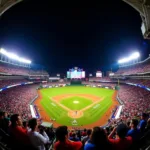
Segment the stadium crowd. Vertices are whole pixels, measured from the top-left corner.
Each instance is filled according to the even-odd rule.
[[[31,75],[44,75],[48,76],[48,74],[45,70],[39,69],[33,69],[22,67],[17,66],[9,64],[0,63],[0,73],[3,74],[18,75],[24,75],[22,76],[28,75],[26,76]]]
[[[12,85],[19,84],[24,82],[28,82],[28,80],[24,79],[10,79],[6,80],[0,80],[0,88],[1,88]]]
[[[148,59],[148,61],[141,63],[140,63],[133,65],[125,67],[123,67],[119,68],[119,70],[114,74],[117,75],[124,75],[133,74],[142,73],[149,72],[150,70],[150,62]]]
[[[130,119],[135,116],[139,116],[141,112],[148,112],[150,109],[150,102],[149,104],[150,95],[149,91],[146,90],[138,87],[126,85],[121,85],[120,88],[119,93],[118,95],[121,100],[123,103],[124,104],[121,116],[122,119]]]
[[[75,130],[68,130],[67,126],[60,126],[55,129],[48,127],[41,126],[40,121],[35,118],[32,118],[27,121],[23,121],[21,116],[19,114],[15,114],[9,115],[5,112],[1,111],[0,114],[0,148],[3,147],[3,150],[10,148],[16,150],[26,150],[24,149],[33,150],[46,150],[50,149],[59,150],[102,150],[100,149],[109,150],[139,150],[143,145],[144,141],[149,141],[150,135],[150,122],[149,115],[144,113],[141,116],[141,120],[136,119],[132,119],[127,123],[123,121],[117,124],[112,125],[105,128],[99,127],[94,127],[93,129]],[[142,137],[146,138],[142,142]]]
[[[23,119],[28,119],[32,116],[31,115],[29,104],[37,95],[36,89],[37,85],[24,85],[26,86],[21,86],[15,87],[5,90],[1,92],[0,93],[0,109],[2,109],[10,114],[17,113],[19,113]]]

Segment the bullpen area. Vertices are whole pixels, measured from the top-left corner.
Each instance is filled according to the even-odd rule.
[[[118,104],[117,100],[116,99],[116,91],[108,89],[101,88],[97,88],[81,86],[68,86],[64,87],[52,88],[43,89],[39,90],[39,97],[35,102],[38,108],[38,110],[41,116],[44,121],[50,121],[53,123],[54,127],[56,127],[60,125],[66,125],[70,127],[82,128],[86,127],[92,127],[98,125],[98,126],[105,125],[107,122],[112,113],[112,111]]]

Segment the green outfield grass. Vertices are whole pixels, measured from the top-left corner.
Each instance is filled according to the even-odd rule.
[[[57,122],[60,124],[70,126],[78,126],[90,124],[95,122],[100,119],[102,115],[106,112],[111,105],[112,103],[112,96],[114,92],[114,90],[100,88],[96,88],[80,86],[68,86],[66,87],[57,88],[43,89],[41,90],[42,98],[41,103],[47,113],[51,118],[56,119],[56,123]],[[94,105],[90,108],[85,111],[83,116],[81,118],[75,119],[68,117],[68,112],[52,100],[52,97],[57,96],[62,94],[89,94],[97,96],[100,98],[104,98],[103,100],[98,103]],[[78,96],[74,96],[64,99],[63,99],[59,102],[72,110],[79,110],[91,104],[93,102],[89,99],[84,98]],[[74,102],[77,101],[79,102]]]

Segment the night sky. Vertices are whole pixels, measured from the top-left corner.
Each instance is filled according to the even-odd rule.
[[[50,73],[64,73],[70,68],[72,68],[76,66],[83,69],[88,72],[96,72],[97,70],[106,71],[111,69],[115,70],[117,66],[117,60],[121,57],[125,56],[136,50],[140,51],[142,60],[146,58],[150,52],[150,43],[148,40],[144,40],[141,31],[141,19],[139,13],[130,6],[120,0],[107,0],[96,1],[87,3],[86,1],[82,2],[71,1],[71,3],[60,3],[59,1],[56,3],[50,3],[49,0],[26,0],[23,2],[18,4],[7,11],[0,19],[0,46],[10,51],[16,52],[17,54],[25,57],[31,59],[33,63],[45,65]]]

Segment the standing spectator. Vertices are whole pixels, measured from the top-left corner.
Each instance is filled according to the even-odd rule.
[[[141,119],[139,124],[139,128],[142,133],[145,131],[145,128],[147,124],[147,115],[148,114],[144,113],[141,115]]]
[[[82,131],[82,136],[86,136],[87,134],[86,133],[86,129],[84,129],[83,133]]]
[[[150,117],[147,122],[146,131],[150,131]]]
[[[25,148],[29,146],[31,145],[29,144],[31,144],[29,139],[27,135],[27,130],[25,129],[23,129],[22,125],[22,121],[21,117],[17,114],[13,114],[15,115],[12,115],[10,121],[11,119],[11,125],[9,129],[10,133],[11,137],[12,135],[12,141],[13,139],[12,143],[13,145],[16,149],[20,149],[18,148],[21,147],[21,149]]]
[[[27,121],[23,121],[23,128],[27,130],[28,130]]]
[[[81,130],[78,130],[77,132],[77,136],[81,142]]]
[[[72,135],[74,131],[75,130],[71,130],[69,134],[70,137],[72,137]]]
[[[67,126],[61,126],[57,128],[56,131],[56,137],[58,141],[54,144],[54,150],[80,150],[82,147],[82,143],[80,142],[75,142],[68,140],[68,133]]]
[[[90,130],[89,128],[87,131],[87,136],[83,137],[82,140],[83,146],[89,139],[90,141],[90,136],[92,132],[91,128]]]
[[[85,144],[84,149],[85,150],[102,150],[100,149],[104,150],[102,149],[106,150],[110,150],[112,148],[110,143],[109,142],[106,134],[104,130],[105,129],[103,129],[99,127],[94,127],[89,141]]]
[[[6,118],[5,114],[6,113],[1,111],[0,114],[0,128],[7,133],[8,133],[9,123],[10,122],[8,118]]]
[[[133,141],[137,141],[140,140],[141,134],[139,129],[137,129],[138,124],[138,120],[136,119],[132,119],[130,125],[131,129],[127,132],[127,136],[131,136],[133,140]]]
[[[45,146],[44,145],[48,143],[49,143],[49,138],[45,132],[44,130],[42,134],[40,134],[40,133],[36,131],[37,127],[37,120],[38,119],[34,118],[29,120],[29,124],[28,124],[31,129],[32,130],[28,132],[28,135],[31,141],[31,142],[36,149],[41,150],[45,150]]]
[[[111,142],[115,150],[128,150],[130,147],[132,143],[132,137],[126,137],[127,131],[127,126],[124,124],[119,124],[117,128],[115,127],[108,137],[110,142]],[[115,139],[113,139],[113,137],[116,132],[117,135]]]
[[[73,132],[71,137],[69,139],[72,141],[76,141],[74,142],[79,141],[81,140],[77,137],[77,136],[75,132]]]

